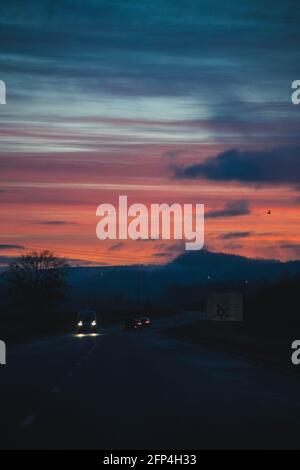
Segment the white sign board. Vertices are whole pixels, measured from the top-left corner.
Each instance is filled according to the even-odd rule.
[[[207,303],[207,319],[211,321],[243,321],[243,299],[242,294],[236,293],[214,293],[209,296]]]

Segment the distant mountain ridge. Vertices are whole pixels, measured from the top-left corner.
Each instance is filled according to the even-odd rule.
[[[254,280],[266,279],[273,280],[286,275],[292,275],[300,273],[300,261],[296,261],[282,262],[277,260],[259,259],[248,258],[237,255],[211,252],[206,250],[202,250],[197,252],[187,252],[180,255],[165,267],[176,268],[191,272],[191,274],[197,277],[201,277],[210,276],[211,279],[215,279],[219,281],[226,280],[242,280],[248,278]]]
[[[282,262],[275,260],[253,259],[231,254],[216,253],[205,250],[197,252],[186,252],[180,255],[172,261],[162,266],[143,266],[87,267],[69,268],[69,281],[72,287],[78,292],[83,288],[97,291],[97,295],[113,295],[117,293],[123,296],[136,298],[142,289],[143,296],[152,297],[158,295],[171,285],[189,285],[206,282],[247,281],[257,281],[262,280],[275,281],[288,275],[300,274],[300,261]]]
[[[84,267],[68,268],[70,278],[80,280],[81,277],[105,274],[113,275],[114,273],[120,276],[142,271],[150,275],[168,275],[172,277],[172,272],[176,273],[178,271],[183,271],[190,272],[189,278],[205,280],[208,275],[211,279],[224,280],[243,280],[247,276],[251,279],[259,280],[265,278],[271,280],[287,275],[300,274],[300,260],[284,262],[277,260],[259,259],[249,258],[237,255],[213,252],[205,250],[199,251],[189,251],[180,255],[170,262],[164,265],[140,265],[120,266]]]
[[[67,276],[70,289],[67,296],[70,303],[70,309],[76,310],[80,307],[95,303],[101,308],[105,308],[105,304],[116,305],[122,305],[125,299],[135,301],[143,299],[150,302],[159,301],[162,295],[168,295],[168,289],[172,286],[190,286],[202,283],[220,283],[229,281],[276,281],[287,276],[300,275],[300,261],[281,262],[276,260],[252,259],[236,255],[212,252],[205,250],[194,252],[185,252],[170,262],[164,265],[131,266],[67,267]],[[0,286],[3,301],[7,295],[7,290],[2,279]]]

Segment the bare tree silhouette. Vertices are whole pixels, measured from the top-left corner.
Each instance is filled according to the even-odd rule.
[[[34,314],[40,311],[48,311],[55,302],[63,298],[66,292],[68,286],[66,280],[66,268],[68,264],[65,259],[56,256],[48,250],[38,252],[32,252],[22,256],[10,264],[6,273],[6,277],[15,306],[20,311]]]

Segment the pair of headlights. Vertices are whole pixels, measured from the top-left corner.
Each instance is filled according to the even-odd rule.
[[[95,320],[91,322],[91,326],[96,326],[96,321]],[[82,320],[81,322],[80,320],[78,323],[78,326],[82,326],[83,324]]]

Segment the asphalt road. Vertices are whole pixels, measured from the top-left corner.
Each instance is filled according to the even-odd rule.
[[[167,338],[159,334],[159,328],[168,325],[169,320],[159,320],[156,327],[151,330],[139,332],[123,332],[117,327],[103,329],[98,336],[78,337],[72,334],[21,345],[8,352],[7,365],[0,367],[0,414],[1,418],[0,449],[99,449],[103,450],[170,449],[298,449],[300,441],[300,379],[242,359],[235,355]]]

